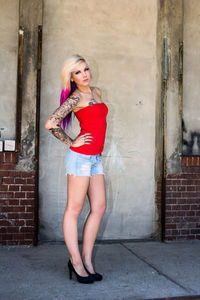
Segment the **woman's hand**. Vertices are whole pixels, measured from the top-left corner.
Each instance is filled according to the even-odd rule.
[[[75,138],[72,142],[71,146],[74,147],[79,147],[86,144],[90,144],[91,143],[93,138],[90,134],[91,133],[86,133],[84,134],[79,136]]]

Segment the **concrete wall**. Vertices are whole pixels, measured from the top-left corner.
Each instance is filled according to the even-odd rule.
[[[156,46],[157,14],[157,1],[135,0],[105,1],[90,0],[82,1],[44,0],[42,86],[41,99],[40,168],[40,239],[47,240],[62,240],[62,219],[66,202],[66,182],[64,162],[67,147],[50,135],[44,128],[44,122],[52,111],[58,106],[60,89],[60,72],[62,64],[67,56],[77,52],[89,59],[93,75],[93,85],[99,86],[103,92],[103,99],[109,108],[107,136],[103,156],[105,172],[108,207],[100,230],[99,237],[104,239],[135,238],[149,238],[154,232],[154,220],[155,216],[154,197],[155,126],[155,108],[157,84]],[[86,215],[88,208],[86,204],[80,219],[80,229]],[[72,130],[71,135],[77,133],[77,123]]]
[[[183,81],[184,79],[183,90],[183,119],[184,123],[183,134],[183,154],[188,155],[200,155],[200,119],[199,115],[200,109],[200,100],[199,102],[200,88],[199,82],[200,74],[200,63],[199,65],[200,57],[200,2],[197,0],[191,0],[189,1],[185,0],[184,3],[184,74]]]
[[[16,109],[16,93],[17,71],[17,64],[18,42],[18,34],[19,12],[19,0],[1,0],[0,3],[0,46],[1,44],[0,51],[0,92],[1,90],[0,99],[0,131],[1,135],[0,138],[15,139]]]

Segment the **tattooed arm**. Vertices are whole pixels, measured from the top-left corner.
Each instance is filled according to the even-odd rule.
[[[57,138],[61,141],[70,146],[72,146],[73,142],[73,141],[64,131],[61,127],[60,122],[65,118],[68,113],[72,112],[73,108],[77,106],[80,101],[80,98],[77,96],[71,96],[58,108],[54,111],[54,112],[48,119],[45,124],[45,128]]]

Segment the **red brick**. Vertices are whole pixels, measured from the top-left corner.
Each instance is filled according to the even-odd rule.
[[[19,241],[19,244],[22,245],[32,245],[33,241],[32,243],[32,238],[31,240],[27,240]]]
[[[171,198],[167,198],[166,201],[167,204],[176,204],[177,203],[177,199]]]
[[[13,238],[13,234],[9,233],[5,233],[7,234],[2,234],[2,240],[12,240]]]
[[[35,184],[35,179],[33,178],[27,178],[27,184]]]
[[[188,166],[192,166],[193,164],[193,157],[188,157]]]
[[[34,204],[34,200],[26,199],[22,200],[20,200],[20,204],[23,205],[33,205]]]
[[[191,198],[193,199],[187,199],[187,203],[190,204],[196,204],[198,200],[195,198]]]
[[[182,157],[181,165],[184,166],[188,165],[187,164],[187,157]]]
[[[26,184],[26,179],[22,178],[15,178],[15,184]]]
[[[177,186],[175,186],[169,185],[171,186],[166,186],[166,191],[176,191],[177,190]]]
[[[34,227],[21,227],[20,232],[24,232],[25,234],[25,232],[28,233],[26,232],[33,233],[34,233]]]
[[[8,207],[3,207],[2,210],[4,212],[25,212],[25,207],[23,206],[6,206]]]
[[[16,240],[24,240],[24,234],[22,233],[13,233],[13,239]]]
[[[33,185],[26,185],[21,187],[21,191],[34,191],[35,190],[35,186]]]
[[[193,211],[187,211],[186,214],[186,216],[195,216],[195,212]]]
[[[34,177],[35,176],[35,172],[21,172],[21,177],[23,178],[30,177]]]
[[[7,232],[10,233],[18,233],[19,231],[19,227],[14,226],[16,227],[11,227],[11,226],[7,228]]]
[[[11,162],[12,162],[12,152],[4,152],[4,162],[8,163]]]
[[[7,198],[12,198],[13,196],[13,192],[0,192],[0,198],[4,198],[2,199]]]
[[[171,237],[173,236],[167,236],[166,235],[165,240],[173,241],[177,239],[176,238],[175,236]]]
[[[186,235],[190,234],[190,230],[184,230],[186,229],[180,231],[181,235]]]
[[[29,212],[34,212],[35,208],[32,206],[26,206],[26,210],[24,211]]]
[[[10,246],[19,245],[19,242],[17,241],[7,241],[7,245]]]
[[[196,186],[187,186],[187,191],[196,191]],[[199,187],[200,189],[200,186]]]
[[[21,200],[14,199],[10,199],[9,201],[9,205],[19,205],[19,201]]]
[[[178,189],[176,190],[181,191],[185,191],[186,189],[186,187],[184,186],[178,186]]]
[[[35,226],[35,224],[34,220],[26,220],[26,226]]]
[[[35,192],[27,192],[27,198],[35,198]]]
[[[4,161],[4,157],[3,152],[0,152],[0,162],[3,162]]]
[[[34,214],[32,213],[20,213],[19,216],[20,219],[33,219],[34,218]]]
[[[185,216],[186,215],[186,211],[181,211],[177,210],[176,212],[176,216]]]
[[[0,233],[7,233],[7,228],[5,227],[0,227]]]
[[[166,224],[165,227],[167,229],[176,229],[177,227],[177,225],[175,224]]]
[[[9,220],[0,220],[0,226],[12,226],[12,222]]]
[[[1,169],[0,173],[0,177],[6,177],[10,174],[9,173],[8,171],[2,171]]]
[[[34,234],[30,233],[25,233],[24,235],[24,239],[34,239]]]
[[[13,223],[14,226],[24,226],[25,222],[25,220],[14,220]]]
[[[191,234],[200,234],[200,229],[191,229]]]
[[[6,178],[7,177],[3,178],[3,183],[8,184],[13,184],[14,182],[14,178],[10,178],[8,177]]]
[[[1,170],[14,170],[15,166],[12,164],[6,163],[2,165],[1,166]]]
[[[19,213],[8,213],[8,219],[19,219],[20,215],[19,217]]]
[[[181,198],[176,200],[177,204],[188,204],[187,198]]]
[[[182,192],[182,197],[184,197],[191,198],[196,197],[196,192]]]
[[[7,199],[0,199],[0,206],[4,205],[8,205],[9,204],[9,200]]]
[[[193,166],[198,166],[198,164],[199,158],[197,157],[193,157]]]
[[[166,211],[171,211],[171,207],[173,206],[170,205],[166,205],[165,209],[166,207]]]
[[[15,198],[25,198],[25,192],[15,192]]]
[[[10,176],[11,177],[21,177],[21,172],[19,171],[11,171],[9,172]]]
[[[19,191],[19,186],[14,185],[10,185],[9,187],[9,191]]]
[[[200,210],[200,205],[191,205],[191,210]]]
[[[8,185],[0,185],[0,191],[7,191],[8,189]]]

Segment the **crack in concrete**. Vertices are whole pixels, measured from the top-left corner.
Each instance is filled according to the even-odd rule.
[[[161,271],[155,266],[151,263],[149,262],[143,257],[134,252],[134,251],[127,246],[122,243],[119,244],[124,247],[126,249],[132,254],[135,256],[150,267],[154,270],[160,275],[164,277],[168,280],[172,282],[178,286],[191,295],[191,293],[196,293],[195,291],[182,285],[178,282]]]

